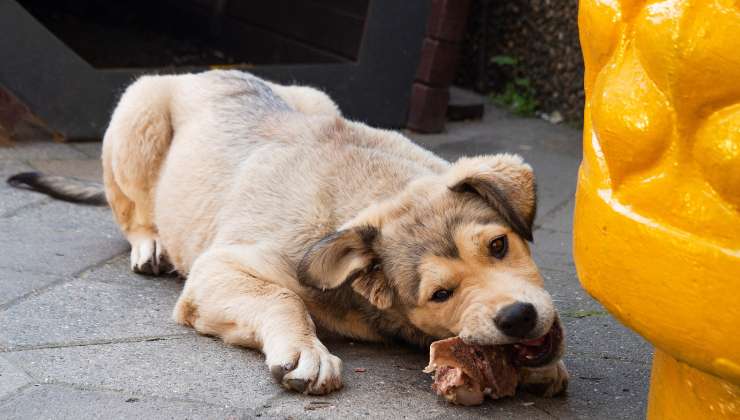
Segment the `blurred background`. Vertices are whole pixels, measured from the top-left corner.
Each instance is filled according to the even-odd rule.
[[[98,140],[121,89],[140,74],[200,71],[212,68],[238,68],[281,82],[315,85],[329,92],[347,116],[380,126],[411,129],[425,133],[442,132],[446,120],[480,119],[485,103],[495,103],[523,116],[538,116],[555,123],[579,124],[583,116],[582,63],[577,30],[577,0],[517,0],[500,3],[483,0],[384,1],[354,0],[265,1],[205,0],[107,2],[100,0],[7,0],[0,3],[0,23],[7,34],[0,41],[0,134],[7,140],[16,135],[17,126],[31,121],[50,130],[57,139]]]

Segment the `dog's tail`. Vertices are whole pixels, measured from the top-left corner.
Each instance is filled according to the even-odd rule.
[[[24,172],[12,176],[7,179],[8,184],[16,188],[31,190],[46,194],[54,198],[70,202],[98,206],[106,206],[108,205],[102,183],[93,182],[71,177],[67,177],[46,175],[38,172]]]

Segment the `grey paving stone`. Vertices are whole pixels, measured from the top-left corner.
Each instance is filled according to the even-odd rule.
[[[181,288],[181,282],[171,279],[161,279],[156,282],[134,278],[133,273],[126,283],[104,283],[93,280],[99,275],[94,272],[82,279],[78,279],[58,285],[44,292],[16,304],[0,313],[0,324],[3,328],[0,332],[0,343],[6,348],[12,349],[27,347],[74,345],[100,341],[128,339],[139,337],[154,337],[181,334],[192,334],[192,330],[175,324],[170,315]]]
[[[650,375],[650,365],[575,355],[568,355],[565,361],[571,376],[567,397],[550,399],[542,398],[534,398],[535,406],[549,413],[555,418],[568,419],[620,419],[631,420],[645,418],[647,394]]]
[[[561,312],[566,311],[597,310],[602,310],[601,306],[588,295],[581,287],[575,273],[571,271],[566,272],[540,268],[540,272],[545,282],[545,287],[550,293],[554,301]]]
[[[345,361],[344,377],[346,386],[341,392],[325,397],[313,397],[296,395],[283,390],[273,383],[260,355],[252,351],[228,347],[217,340],[203,337],[162,341],[59,348],[6,353],[8,357],[26,368],[40,381],[70,383],[80,387],[92,387],[166,398],[177,398],[204,401],[208,403],[260,410],[267,417],[307,416],[396,418],[407,417],[448,417],[482,417],[496,414],[516,417],[509,418],[548,418],[544,413],[523,404],[530,400],[510,399],[471,409],[452,407],[437,399],[430,391],[431,378],[422,371],[428,355],[398,347],[328,342],[328,346]],[[312,401],[330,402],[334,409]],[[354,372],[359,367],[366,369],[364,373]]]
[[[537,181],[537,196],[538,206],[535,224],[540,224],[542,217],[559,208],[563,203],[573,199],[576,189],[577,165],[581,158],[574,158],[567,155],[554,153],[538,152],[525,156],[525,160],[533,167]]]
[[[0,269],[0,308],[21,297],[44,288],[53,283],[61,281],[63,277],[53,275],[41,274],[29,272],[23,272],[5,269]]]
[[[119,393],[76,389],[71,387],[58,385],[41,385],[31,387],[5,401],[0,402],[0,410],[4,419],[68,419],[72,420],[85,419],[136,419],[140,420],[151,419],[221,419],[254,418],[254,413],[248,410],[236,409],[230,407],[206,405],[199,402],[164,400],[123,393]]]
[[[611,316],[602,312],[598,314],[592,314],[581,318],[564,315],[563,320],[569,353],[575,356],[594,357],[610,360],[623,360],[649,366],[652,359],[652,347],[638,335],[625,327]]]
[[[33,170],[33,168],[19,161],[7,159],[0,159],[0,217],[8,215],[19,209],[41,202],[50,201],[45,196],[10,187],[5,180],[14,174]]]
[[[574,378],[569,396],[564,399],[541,399],[522,392],[514,398],[491,402],[475,408],[452,407],[435,397],[430,390],[431,378],[421,371],[427,361],[427,353],[403,347],[348,343],[344,341],[328,341],[327,346],[344,360],[345,389],[327,397],[305,397],[285,392],[271,382],[260,355],[255,352],[225,346],[217,340],[203,337],[191,337],[182,339],[34,350],[6,353],[6,357],[23,367],[40,381],[71,383],[81,387],[94,387],[165,398],[182,398],[257,410],[266,417],[314,417],[435,418],[460,417],[549,418],[545,411],[567,413],[566,419],[574,413],[587,413],[596,407],[603,413],[625,411],[612,418],[628,418],[643,407],[650,365],[568,352],[567,363]],[[356,372],[355,368],[363,368],[365,372]]]
[[[122,285],[128,285],[136,287],[149,287],[162,289],[174,296],[178,295],[184,283],[184,279],[171,275],[153,276],[141,275],[133,273],[130,268],[130,261],[129,252],[125,252],[110,259],[79,275],[80,279],[88,280],[105,283],[110,283]]]
[[[68,275],[127,251],[128,245],[122,237],[112,219],[111,211],[106,208],[77,205],[64,202],[54,201],[22,211],[7,218],[0,218],[0,268],[64,275]]]
[[[40,382],[60,382],[74,384],[80,387],[115,390],[164,398],[204,401],[213,404],[244,408],[257,407],[275,394],[284,392],[273,381],[261,355],[254,351],[226,346],[220,340],[198,336],[189,336],[181,338],[149,341],[43,349],[4,353],[7,358],[23,368]]]
[[[575,272],[575,267],[572,255],[572,232],[567,232],[555,231],[545,228],[539,228],[534,233],[534,242],[531,247],[534,260],[540,268],[568,272]]]
[[[102,189],[102,165],[100,159],[88,159],[60,160],[52,159],[54,160],[34,159],[29,161],[29,164],[37,170],[46,173],[61,176],[68,176],[95,181],[101,182]]]
[[[4,398],[26,385],[32,383],[32,379],[27,375],[0,355],[0,402]],[[3,413],[1,402],[0,404],[0,413]]]
[[[96,141],[92,142],[74,142],[66,143],[70,146],[83,153],[88,157],[96,159],[100,159],[102,148],[102,141]]]
[[[572,233],[573,229],[573,217],[574,213],[575,197],[571,197],[568,201],[552,209],[547,213],[542,213],[537,221],[537,227],[552,231]]]
[[[563,125],[554,125],[536,118],[523,118],[516,116],[505,110],[488,105],[482,121],[448,123],[444,133],[429,135],[408,132],[404,133],[418,143],[434,148],[445,143],[463,142],[479,139],[486,142],[508,148],[513,152],[524,152],[535,149],[541,149],[551,152],[563,153],[576,157],[581,157],[582,131]]]
[[[88,157],[85,154],[67,144],[57,143],[50,141],[20,141],[15,143],[15,147],[0,147],[0,159],[30,160],[33,159],[84,159]]]

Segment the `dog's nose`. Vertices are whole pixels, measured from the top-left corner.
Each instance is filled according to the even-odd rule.
[[[512,337],[522,338],[528,335],[535,326],[537,321],[537,311],[532,303],[517,302],[500,309],[494,319],[495,325],[505,334]]]

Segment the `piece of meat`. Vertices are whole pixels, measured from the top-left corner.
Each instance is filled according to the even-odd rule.
[[[424,371],[428,373],[434,373],[434,381],[431,388],[437,393],[452,403],[464,405],[478,405],[482,403],[486,394],[493,399],[514,395],[518,384],[518,371],[511,363],[503,346],[482,346],[465,344],[460,338],[454,337],[432,343],[430,350],[430,362]]]

